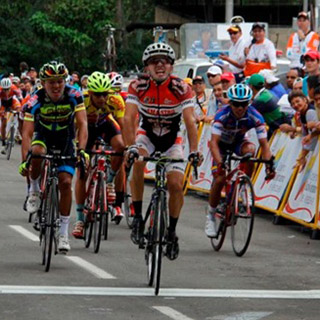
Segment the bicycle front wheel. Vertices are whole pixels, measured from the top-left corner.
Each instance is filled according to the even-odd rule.
[[[42,250],[43,263],[45,266],[45,271],[48,272],[50,268],[54,240],[55,234],[55,221],[58,214],[58,205],[57,188],[56,183],[54,180],[50,186],[47,194],[47,198],[45,202],[43,221],[40,223],[44,223],[43,227]]]
[[[166,212],[165,194],[163,190],[159,195],[158,202],[156,203],[155,212],[156,230],[157,228],[156,235],[157,235],[154,250],[155,248],[155,268],[154,272],[155,280],[155,295],[158,295],[160,287],[161,273],[162,257],[163,247],[165,228],[164,217],[166,213]]]
[[[105,186],[103,177],[101,173],[99,173],[98,184],[97,183],[95,206],[94,214],[93,219],[94,217],[93,226],[93,231],[94,249],[94,253],[98,253],[100,247],[102,230],[102,218],[105,213],[106,213],[105,192]]]
[[[234,190],[232,211],[231,222],[231,237],[232,245],[234,253],[238,256],[242,256],[246,251],[249,245],[253,229],[254,219],[254,192],[252,184],[250,178],[247,176],[243,176],[235,183]]]
[[[15,130],[14,126],[11,126],[9,133],[8,140],[7,138],[6,154],[7,160],[10,160],[11,152],[12,152],[12,148],[14,144],[14,138]]]

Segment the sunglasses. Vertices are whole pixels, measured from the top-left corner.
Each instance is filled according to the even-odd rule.
[[[193,85],[199,85],[197,84],[201,85],[205,82],[201,81],[195,81],[194,80]]]
[[[164,58],[152,58],[148,60],[148,65],[152,65],[150,64],[157,65],[159,63],[164,64],[168,64],[171,62],[168,59]]]
[[[211,75],[213,74],[208,74],[207,76],[208,78],[213,77],[219,76],[217,75],[219,74]]]
[[[296,79],[298,77],[292,76],[286,76],[286,79]]]
[[[93,95],[97,97],[101,97],[104,96],[102,97],[107,97],[109,93],[107,92],[94,92]]]
[[[235,35],[239,32],[229,32],[230,37],[231,35]]]
[[[241,108],[245,108],[248,107],[249,103],[247,102],[242,102],[232,101],[231,103],[233,107],[238,108],[243,107]]]

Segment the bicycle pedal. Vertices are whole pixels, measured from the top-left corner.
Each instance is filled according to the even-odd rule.
[[[139,249],[145,249],[146,242],[145,242],[143,238],[140,238],[139,243]]]

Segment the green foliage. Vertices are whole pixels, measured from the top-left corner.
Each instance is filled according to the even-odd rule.
[[[46,62],[53,59],[59,59],[67,64],[70,71],[76,70],[85,73],[103,69],[102,53],[105,48],[106,32],[103,27],[107,24],[123,28],[131,22],[153,22],[155,0],[122,0],[123,10],[123,21],[120,23],[116,21],[116,5],[118,0],[53,0],[46,2],[38,0],[1,0],[0,13],[0,28],[1,32],[0,43],[0,70],[5,69],[18,73],[18,66],[21,61],[26,61],[29,65],[38,69]],[[117,66],[120,71],[128,68],[132,68],[136,65],[141,66],[141,58],[144,48],[152,41],[150,32],[144,32],[141,43],[137,44],[136,32],[126,35],[126,42],[117,34],[117,51],[118,57]]]

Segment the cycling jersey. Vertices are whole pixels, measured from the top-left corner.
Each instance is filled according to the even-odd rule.
[[[6,96],[5,92],[1,86],[0,89],[0,100],[3,101],[8,100],[14,96],[20,101],[22,101],[22,94],[20,89],[14,85],[11,85],[11,87],[9,92]]]
[[[84,101],[86,108],[87,113],[88,115],[92,114],[96,114],[99,116],[99,120],[97,121],[101,121],[106,116],[111,113],[112,115],[115,119],[119,119],[124,117],[125,108],[125,104],[123,99],[120,94],[114,93],[108,95],[106,103],[104,107],[105,108],[100,108],[98,109],[91,103],[89,93],[85,91],[84,96]]]
[[[21,106],[20,101],[14,96],[7,100],[1,100],[0,103],[0,116],[3,117],[5,116],[5,113],[10,111],[11,110],[18,110]]]
[[[136,105],[139,111],[141,120],[138,132],[143,132],[156,147],[156,150],[164,152],[170,148],[176,141],[180,127],[181,118],[183,110],[190,107],[194,108],[194,102],[191,88],[182,80],[175,76],[171,75],[162,83],[158,84],[147,76],[132,81],[129,86],[127,103]]]
[[[253,128],[254,128],[257,134],[258,139],[267,138],[267,135],[264,118],[262,116],[253,106],[249,106],[245,114],[241,119],[237,119],[234,115],[230,106],[228,106],[221,109],[216,113],[214,122],[212,126],[212,134],[219,135],[222,142],[229,145],[238,144],[242,143],[245,137],[246,132]]]
[[[47,95],[43,88],[35,92],[31,97],[23,108],[25,113],[24,120],[35,122],[35,132],[39,129],[44,128],[51,132],[60,132],[63,134],[67,129],[70,133],[74,132],[74,113],[85,109],[82,93],[78,90],[66,84],[63,95],[58,102],[53,102]]]

